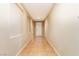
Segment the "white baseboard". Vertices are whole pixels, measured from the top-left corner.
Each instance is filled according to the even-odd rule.
[[[51,44],[53,43],[49,40],[48,40],[47,36],[46,38],[47,40],[50,45],[53,49],[57,55],[58,56],[62,56],[60,54],[54,45],[55,44]]]
[[[26,42],[23,46],[18,52],[16,55],[17,57],[19,55],[28,44],[31,40],[30,40]]]
[[[51,45],[57,55],[58,56],[62,56],[60,54],[54,45]]]
[[[18,52],[17,51],[16,56],[18,56],[28,44],[33,38],[33,37],[30,33],[27,38],[26,37],[27,41],[25,43],[22,47],[23,48],[20,48]],[[21,34],[16,34],[18,35],[11,36],[10,39],[14,39],[14,38],[22,36]]]

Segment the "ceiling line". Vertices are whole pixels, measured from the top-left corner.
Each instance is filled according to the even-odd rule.
[[[52,7],[47,15],[44,19],[44,21],[49,17],[52,11],[56,4],[55,2],[53,6],[52,4]]]
[[[24,7],[21,3],[16,3],[16,5],[20,10],[22,13],[23,14],[27,14],[27,16],[31,18],[32,19],[33,19],[31,15],[29,13]]]
[[[19,9],[20,9],[23,14],[26,13],[28,17],[29,17],[33,20],[34,20],[25,7],[20,3],[15,3]],[[52,7],[47,15],[44,19],[44,21],[49,17],[56,3],[55,2],[53,6],[52,4]]]

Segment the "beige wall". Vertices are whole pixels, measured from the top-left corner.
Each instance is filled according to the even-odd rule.
[[[48,40],[52,46],[54,44],[56,48],[61,55],[79,55],[79,50],[78,52],[79,48],[79,4],[57,4],[54,8],[51,13],[50,18],[48,22],[49,22],[48,25],[49,23],[48,28]]]
[[[26,18],[21,17],[24,15],[20,14],[20,11],[19,13],[18,9],[15,4],[0,4],[0,55],[16,55],[19,50],[23,47],[23,45],[29,41],[28,38],[29,34],[30,35],[28,27],[29,27],[28,22],[29,24],[28,19],[27,21],[27,16],[23,16],[26,17]]]

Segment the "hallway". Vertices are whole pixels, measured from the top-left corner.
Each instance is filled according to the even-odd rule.
[[[30,55],[28,56],[38,56],[36,55],[41,56],[56,56],[56,54],[53,49],[49,44],[44,37],[37,37],[31,41],[23,50],[19,55],[23,56],[27,55],[26,56]]]
[[[65,4],[59,3],[61,4],[57,3],[10,3],[12,4],[9,3],[5,4],[0,4],[0,56],[73,56],[71,55],[79,56],[79,4]]]

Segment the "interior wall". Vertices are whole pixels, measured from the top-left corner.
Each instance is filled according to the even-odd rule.
[[[9,6],[8,4],[0,4],[0,55],[7,55],[7,43],[5,42],[9,39],[8,26],[9,16],[8,12],[9,14],[9,8],[8,10]],[[6,10],[6,8],[7,8],[7,9]],[[4,16],[5,16],[5,17],[4,18]]]
[[[6,3],[8,4],[0,4],[0,55],[16,55],[18,52],[23,46],[27,41],[30,41],[26,38],[28,38],[29,33],[28,29],[29,31],[28,26],[27,16],[25,16],[26,18],[21,17],[23,16],[23,15],[19,13],[18,9],[15,4],[10,4]]]
[[[79,55],[79,50],[78,52],[79,48],[79,4],[56,4],[54,8],[51,13],[50,18],[48,21],[48,25],[49,23],[48,28],[48,40],[52,46],[53,45],[54,45],[56,49],[57,49],[61,56],[62,55]]]

